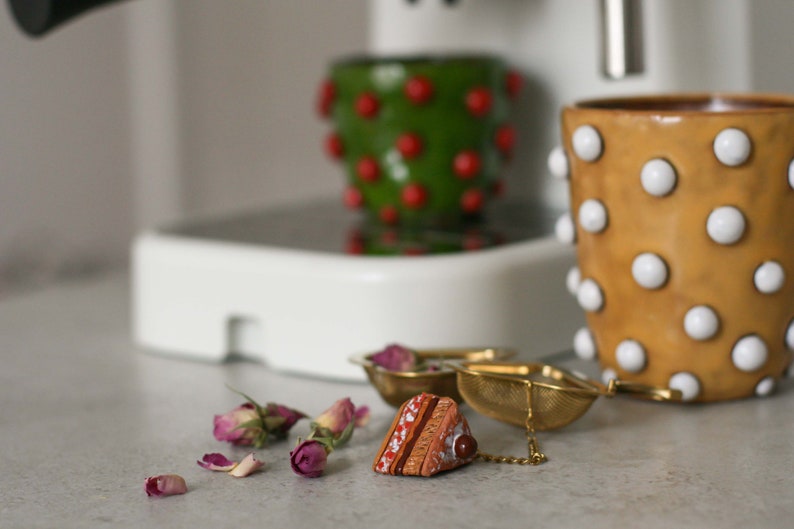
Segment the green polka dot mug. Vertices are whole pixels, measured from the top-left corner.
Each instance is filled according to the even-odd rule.
[[[549,169],[557,177],[570,178],[571,210],[557,221],[556,230],[559,239],[576,245],[578,264],[568,274],[568,287],[586,314],[587,326],[577,332],[572,342],[579,357],[599,359],[605,379],[617,378],[681,390],[685,400],[702,402],[769,395],[790,369],[794,347],[794,97],[764,95],[695,94],[584,101],[562,110],[563,145],[549,154]]]
[[[334,127],[325,140],[326,153],[344,165],[349,180],[343,194],[344,205],[352,209],[361,209],[384,224],[452,225],[481,214],[488,201],[502,192],[501,171],[515,144],[515,133],[510,121],[511,100],[517,97],[521,88],[521,77],[498,58],[490,56],[431,56],[427,57],[364,57],[343,59],[331,65],[329,78],[319,87],[318,112],[331,120]]]

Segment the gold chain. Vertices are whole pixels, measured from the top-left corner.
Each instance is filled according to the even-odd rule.
[[[545,455],[539,451],[537,439],[535,435],[532,413],[532,386],[530,382],[526,385],[527,405],[528,412],[525,423],[529,457],[527,458],[520,458],[509,456],[503,456],[487,454],[481,451],[477,451],[477,457],[487,462],[527,465],[538,465],[543,463],[548,460]]]
[[[521,458],[509,456],[505,456],[493,455],[478,451],[477,457],[487,462],[526,465],[538,465],[546,461],[545,455],[537,453],[532,457],[528,458]]]

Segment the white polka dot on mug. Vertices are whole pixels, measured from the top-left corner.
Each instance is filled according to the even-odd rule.
[[[785,280],[785,271],[779,262],[771,260],[763,263],[756,268],[753,278],[754,285],[759,292],[766,294],[772,294],[777,292],[783,287]]]
[[[706,229],[709,236],[714,242],[725,245],[730,245],[739,241],[744,233],[746,225],[745,217],[739,209],[733,206],[721,206],[713,210],[709,215],[707,221]]]
[[[785,337],[784,341],[788,350],[794,352],[794,318],[789,324],[787,328],[785,333]]]
[[[776,386],[775,379],[770,376],[762,378],[756,386],[755,390],[755,394],[760,397],[764,397],[768,396],[774,392]]]
[[[733,363],[739,370],[747,372],[752,372],[762,367],[766,361],[768,356],[768,349],[762,338],[756,335],[749,335],[743,337],[737,341],[732,350],[731,355]]]
[[[573,344],[575,354],[580,358],[584,360],[594,360],[597,356],[597,348],[595,340],[590,331],[586,326],[578,330],[575,334]]]
[[[637,373],[644,370],[646,363],[646,352],[643,346],[635,340],[631,339],[627,339],[620,342],[616,348],[615,355],[619,366],[626,371]]]
[[[635,257],[632,263],[632,276],[637,283],[644,288],[652,290],[657,289],[665,285],[668,279],[668,271],[666,263],[660,256],[650,252],[644,252]]]
[[[603,150],[603,141],[599,133],[596,128],[590,125],[582,125],[573,133],[572,141],[574,153],[581,159],[587,162],[593,162],[601,157]]]
[[[551,150],[547,159],[547,166],[552,176],[563,180],[568,178],[569,174],[569,165],[566,153],[560,145]]]
[[[601,379],[604,384],[608,385],[614,380],[619,380],[617,373],[614,369],[610,368],[605,368],[601,374]]]
[[[691,401],[698,397],[700,393],[700,383],[697,377],[691,373],[687,372],[680,372],[675,374],[670,378],[669,385],[670,389],[681,391],[683,401]]]
[[[787,173],[789,186],[793,191],[794,189],[794,158],[789,164]]]
[[[718,133],[714,141],[713,147],[714,153],[719,161],[725,165],[733,167],[745,163],[751,154],[752,146],[749,136],[743,131],[736,128],[726,128]]]
[[[688,310],[684,318],[684,328],[688,336],[695,340],[702,341],[712,339],[719,329],[719,317],[715,311],[711,307],[703,305],[698,305]]]
[[[647,161],[642,168],[640,176],[641,184],[643,188],[647,193],[656,197],[662,197],[671,193],[676,186],[677,178],[675,169],[670,162],[664,159],[658,158]]]
[[[606,208],[602,202],[596,199],[588,199],[581,204],[579,209],[578,216],[580,226],[586,231],[590,233],[600,233],[606,229],[608,222],[608,213]]]
[[[559,216],[554,227],[556,238],[564,244],[573,244],[576,240],[576,229],[572,218],[569,213],[565,213]]]
[[[566,275],[566,287],[568,291],[571,295],[576,296],[581,282],[581,273],[578,266],[572,266],[569,270]]]
[[[580,283],[577,295],[578,302],[582,309],[588,312],[599,312],[603,307],[605,301],[603,291],[597,282],[591,278],[587,278]]]

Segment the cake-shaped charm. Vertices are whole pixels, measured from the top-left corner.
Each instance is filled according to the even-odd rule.
[[[396,475],[411,475],[428,477],[443,471],[450,470],[471,462],[477,454],[477,443],[471,433],[467,422],[453,399],[422,392],[403,403],[383,441],[373,463],[373,470],[378,473]]]

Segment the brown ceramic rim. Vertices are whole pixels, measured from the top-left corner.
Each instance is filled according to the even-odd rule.
[[[579,101],[568,107],[577,110],[589,110],[611,112],[624,112],[658,114],[679,114],[683,113],[716,114],[744,114],[794,112],[794,96],[783,94],[700,93],[681,94],[654,95],[595,99]]]

